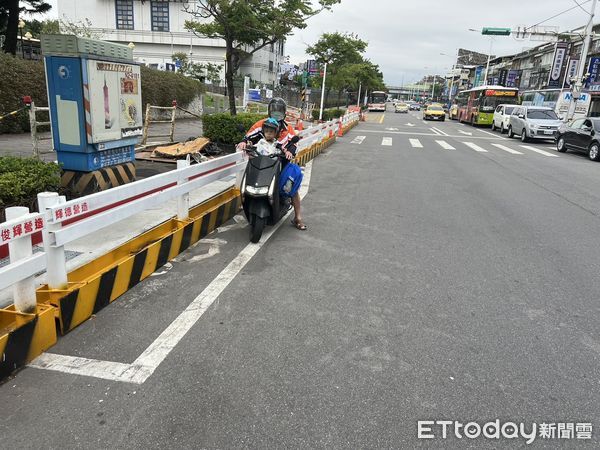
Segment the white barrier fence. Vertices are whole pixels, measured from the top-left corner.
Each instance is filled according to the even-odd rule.
[[[65,254],[65,245],[119,222],[145,210],[158,206],[170,200],[177,199],[177,218],[184,221],[189,215],[189,193],[204,186],[227,177],[236,176],[238,184],[247,163],[243,153],[239,152],[191,166],[189,160],[179,160],[175,170],[108,190],[69,201],[56,193],[46,192],[38,194],[39,213],[30,213],[27,207],[6,208],[7,221],[0,224],[0,243],[9,245],[10,264],[0,268],[0,290],[13,286],[13,298],[16,309],[21,312],[34,312],[36,304],[35,274],[46,270],[49,289],[65,289],[67,285],[67,270]],[[299,132],[298,152],[339,132],[340,128],[358,120],[358,113],[350,113],[343,117]],[[43,238],[43,252],[33,254],[31,236],[41,230]]]

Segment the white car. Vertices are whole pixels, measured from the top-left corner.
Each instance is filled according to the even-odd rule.
[[[506,132],[508,128],[510,117],[514,109],[518,105],[510,104],[501,104],[496,107],[493,117],[492,127],[492,131],[498,130],[502,133]]]

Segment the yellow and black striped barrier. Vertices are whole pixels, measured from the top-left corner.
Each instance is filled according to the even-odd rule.
[[[48,303],[57,309],[61,334],[65,334],[108,305],[179,254],[233,217],[241,206],[239,191],[231,188],[190,210],[190,217],[187,221],[169,220],[148,231],[95,260],[68,274],[69,287],[66,291],[49,290],[47,286],[38,289],[38,302]]]
[[[57,339],[55,320],[55,308],[49,305],[38,305],[35,314],[18,313],[12,304],[9,308],[0,309],[0,380],[8,376],[15,370],[27,363],[55,344]]]
[[[135,181],[136,173],[135,165],[132,161],[128,163],[121,164],[104,168],[90,172],[82,172],[66,170],[62,172],[61,181],[61,187],[76,196],[84,196],[116,187]]]

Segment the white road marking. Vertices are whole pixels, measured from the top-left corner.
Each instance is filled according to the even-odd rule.
[[[409,141],[412,147],[417,148],[423,148],[423,146],[420,141],[419,139],[409,139]]]
[[[510,153],[513,154],[522,155],[523,153],[510,148],[500,144],[492,143],[492,145],[500,149]]]
[[[382,140],[381,145],[384,146],[392,146],[392,138],[390,137],[384,137]]]
[[[472,132],[466,132],[459,129],[458,132],[465,135],[472,136]]]
[[[385,128],[385,130],[390,131],[400,131],[398,130],[400,129],[391,127],[389,128]]]
[[[424,119],[422,122],[427,125],[428,125],[428,124]]]
[[[411,123],[407,123],[406,126],[412,127],[416,126],[415,125]]]
[[[497,138],[504,137],[496,133],[489,132],[484,130],[480,130],[478,129],[477,131],[493,136]]]
[[[528,150],[532,151],[545,156],[552,157],[559,157],[558,155],[542,150],[536,148],[531,146],[525,145],[521,145],[519,146]]]
[[[464,142],[465,145],[478,152],[486,152],[488,151],[475,144],[471,142]]]
[[[431,131],[436,135],[442,135],[434,128],[430,128]]]
[[[432,126],[432,130],[434,130],[438,133],[443,136],[449,136],[448,134],[441,130],[437,128],[433,127]]]
[[[351,142],[351,144],[362,144],[362,143],[366,137],[367,136],[356,136]]]
[[[437,142],[443,149],[450,150],[455,150],[455,148],[444,140],[436,140],[436,144]]]
[[[191,329],[237,275],[278,229],[281,225],[289,223],[288,219],[292,210],[274,226],[264,234],[260,242],[256,244],[249,243],[159,336],[132,364],[91,359],[51,353],[44,353],[32,361],[28,366],[35,368],[128,383],[143,384],[153,373],[186,334]],[[311,176],[312,166],[312,161],[306,164],[304,175],[304,182],[300,190],[301,199],[307,194]]]

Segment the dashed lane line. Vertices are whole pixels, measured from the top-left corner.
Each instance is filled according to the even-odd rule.
[[[415,148],[423,148],[423,146],[420,141],[419,139],[409,139],[409,141],[412,147]]]
[[[559,156],[555,154],[530,146],[526,145],[520,145],[520,147],[537,153],[548,157],[553,157],[558,158]]]
[[[392,138],[390,137],[384,137],[382,140],[381,145],[384,146],[392,146]]]
[[[479,146],[471,142],[464,142],[465,145],[478,152],[484,153],[485,151],[487,154],[487,150],[486,150]]]
[[[512,154],[518,155],[522,155],[523,153],[505,146],[501,144],[492,143],[492,145],[500,149]]]
[[[443,140],[436,140],[436,143],[446,150],[455,150],[455,148],[447,142]]]
[[[356,136],[351,142],[351,144],[362,144],[366,137],[367,136]]]

